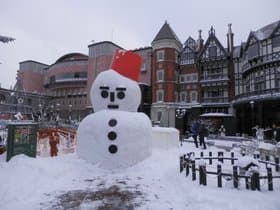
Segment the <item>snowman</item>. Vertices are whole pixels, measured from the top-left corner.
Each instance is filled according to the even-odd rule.
[[[90,97],[95,113],[88,115],[79,125],[77,133],[77,152],[78,156],[94,164],[99,164],[100,167],[111,170],[127,168],[140,162],[150,156],[152,152],[152,128],[150,120],[144,113],[138,113],[137,110],[141,100],[141,91],[136,80],[139,73],[141,60],[140,56],[129,51],[116,51],[112,62],[111,69],[101,72],[95,80],[91,88]]]

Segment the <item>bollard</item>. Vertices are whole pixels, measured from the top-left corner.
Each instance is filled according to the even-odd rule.
[[[209,165],[212,165],[212,152],[209,152]]]
[[[217,165],[217,177],[218,181],[217,179],[218,185],[218,187],[222,187],[222,169],[221,165]]]
[[[196,174],[195,165],[195,161],[194,159],[191,163],[192,173],[192,180],[196,180]]]
[[[234,165],[234,152],[231,152],[231,164]]]
[[[276,163],[275,167],[275,171],[278,172],[279,172],[279,157],[275,157],[275,165]]]
[[[267,170],[268,184],[268,189],[269,191],[273,191],[273,187],[272,174],[272,168],[268,167]]]
[[[238,173],[237,166],[233,166],[233,182],[234,188],[238,188]]]

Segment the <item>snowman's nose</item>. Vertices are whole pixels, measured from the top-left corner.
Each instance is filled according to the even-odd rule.
[[[110,92],[110,101],[113,102],[114,102],[115,96],[114,92]]]

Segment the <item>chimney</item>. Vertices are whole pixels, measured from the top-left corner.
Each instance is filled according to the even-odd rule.
[[[199,53],[202,49],[203,47],[203,44],[204,40],[203,40],[201,35],[202,31],[203,30],[199,29],[198,32],[199,33],[197,43],[197,49],[196,49]]]
[[[234,43],[233,40],[234,36],[233,32],[232,34],[231,25],[233,24],[229,23],[228,26],[227,40],[227,44],[228,52],[231,56],[233,52]]]

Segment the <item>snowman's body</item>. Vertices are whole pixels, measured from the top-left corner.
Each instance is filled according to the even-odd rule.
[[[77,147],[77,154],[82,158],[90,162],[99,164],[102,168],[109,169],[114,169],[130,167],[150,156],[152,152],[152,129],[150,120],[145,114],[136,112],[141,99],[141,92],[137,83],[123,76],[112,70],[108,70],[99,74],[94,83],[91,90],[91,99],[95,113],[87,116],[80,124],[77,133],[78,138]]]

